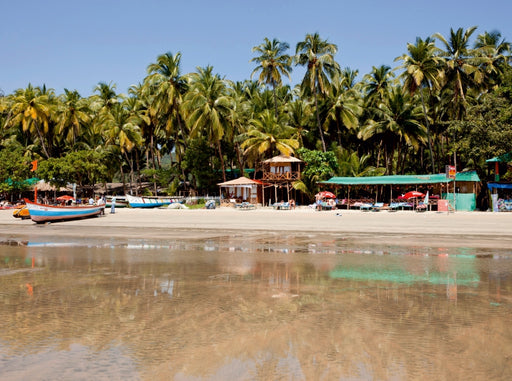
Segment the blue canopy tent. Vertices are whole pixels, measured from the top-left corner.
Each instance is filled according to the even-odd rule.
[[[494,212],[503,211],[512,211],[512,198],[499,198],[499,190],[509,190],[512,194],[512,183],[502,183],[494,182],[492,183],[487,183],[488,187],[491,192],[492,207]]]

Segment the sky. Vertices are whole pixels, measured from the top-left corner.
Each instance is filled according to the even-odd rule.
[[[296,45],[309,33],[319,33],[320,37],[338,46],[338,52],[335,57],[340,66],[358,70],[361,76],[370,72],[373,66],[387,65],[394,68],[401,64],[394,59],[407,52],[407,44],[439,32],[447,38],[451,29],[478,27],[473,37],[485,31],[499,30],[507,41],[512,41],[512,0],[481,1],[469,0],[433,0],[427,1],[399,0],[328,0],[261,0],[257,1],[229,0],[143,0],[90,0],[84,1],[62,0],[34,0],[16,1],[2,0],[0,28],[0,90],[6,95],[29,85],[53,88],[58,95],[66,89],[79,91],[82,96],[90,96],[99,82],[112,83],[118,93],[126,93],[129,86],[143,82],[148,65],[155,62],[158,56],[167,52],[182,54],[181,66],[182,74],[193,72],[198,67],[213,66],[215,72],[228,79],[235,81],[249,80],[256,64],[249,61],[255,56],[251,48],[262,43],[265,37],[286,42],[290,45],[289,54],[294,54]],[[300,83],[305,69],[298,67],[293,69],[291,82],[286,77],[283,83],[293,85]]]

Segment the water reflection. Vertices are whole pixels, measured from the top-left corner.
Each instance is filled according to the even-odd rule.
[[[1,247],[0,290],[0,373],[3,379],[49,379],[61,374],[63,379],[235,379],[239,380],[312,379],[508,379],[512,376],[512,260],[508,253],[469,248],[401,247],[367,245],[340,237],[284,236],[263,235],[252,239],[237,235],[215,239],[162,242],[87,242],[12,242]]]

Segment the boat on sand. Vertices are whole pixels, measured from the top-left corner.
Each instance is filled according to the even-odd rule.
[[[30,218],[37,223],[42,223],[50,221],[59,221],[84,218],[96,216],[104,213],[105,205],[97,205],[63,206],[49,205],[36,203],[25,199],[26,204],[30,214]]]
[[[153,197],[139,196],[125,195],[130,207],[135,208],[154,208],[163,206],[167,206],[176,202],[179,202],[179,200],[174,198],[168,197]]]

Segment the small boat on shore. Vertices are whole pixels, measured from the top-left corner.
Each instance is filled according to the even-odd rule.
[[[42,223],[50,221],[59,221],[84,218],[96,216],[104,213],[105,205],[63,206],[58,206],[35,203],[25,199],[26,204],[30,214],[30,218],[37,223]]]
[[[154,208],[163,206],[167,206],[180,200],[174,198],[168,197],[155,197],[137,196],[125,195],[130,207],[135,208]]]
[[[125,196],[115,196],[115,207],[117,208],[121,208],[128,207],[129,205],[127,200]],[[106,208],[110,208],[112,206],[112,202],[113,196],[106,196]]]

